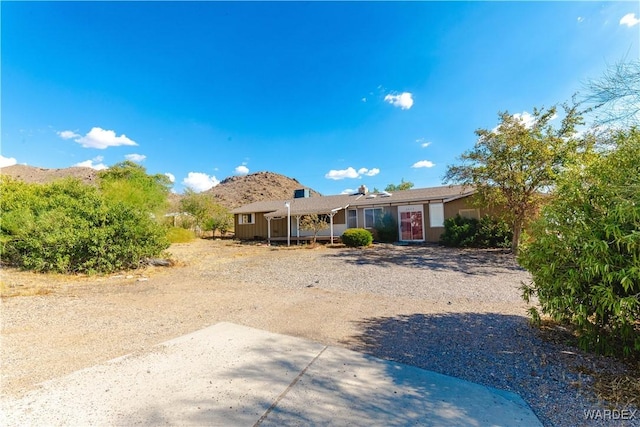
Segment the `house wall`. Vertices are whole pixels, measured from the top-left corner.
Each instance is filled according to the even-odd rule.
[[[430,227],[429,203],[424,203],[420,205],[423,207],[424,229],[425,242],[437,243],[444,231],[444,227]],[[462,209],[470,209],[474,208],[471,204],[471,197],[466,197],[464,198],[455,200],[444,204],[444,218],[447,219],[455,216]],[[382,207],[385,213],[390,213],[396,222],[399,223],[398,206],[368,206],[365,208]],[[364,228],[364,211],[365,207],[357,208],[358,228]],[[488,212],[484,209],[480,209],[480,215],[484,215]]]
[[[235,237],[241,240],[251,240],[255,238],[268,239],[268,225],[267,220],[264,216],[264,213],[255,213],[255,224],[239,224],[239,219],[240,215],[234,215]],[[271,238],[283,237],[287,237],[287,218],[271,219]],[[339,237],[346,229],[346,215],[344,209],[334,214],[334,236]],[[295,237],[297,224],[295,216],[291,216],[291,236]],[[318,233],[319,236],[330,236],[330,230],[329,228]],[[300,230],[300,236],[313,236],[312,232]]]
[[[255,238],[267,239],[268,233],[268,223],[263,213],[255,213],[255,219],[254,224],[239,224],[239,215],[234,215],[235,237],[241,240],[251,240]],[[287,237],[286,217],[279,219],[271,219],[271,237]],[[295,222],[292,228],[292,234],[295,230]]]

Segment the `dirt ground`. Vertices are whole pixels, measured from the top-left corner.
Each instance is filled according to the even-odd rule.
[[[333,345],[344,345],[360,332],[358,323],[367,318],[451,311],[450,301],[390,297],[366,292],[357,293],[314,287],[297,289],[234,282],[227,273],[235,261],[268,262],[276,249],[257,245],[240,245],[231,241],[199,240],[191,243],[172,245],[170,252],[178,265],[171,267],[149,267],[145,269],[106,276],[79,277],[21,272],[6,267],[2,272],[2,316],[1,367],[2,392],[11,395],[20,395],[44,381],[127,354],[142,351],[164,341],[222,321],[227,321],[271,331],[310,339]],[[499,312],[523,315],[525,305],[492,303],[473,305],[473,311]],[[339,249],[320,247],[315,249],[278,249],[278,257],[296,257],[300,254],[316,256]]]

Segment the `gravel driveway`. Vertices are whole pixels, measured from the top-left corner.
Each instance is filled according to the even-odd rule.
[[[623,366],[612,359],[587,355],[577,349],[541,340],[538,331],[529,327],[519,288],[530,276],[519,268],[510,254],[499,251],[460,250],[429,246],[407,246],[379,245],[369,249],[326,248],[306,249],[243,245],[222,241],[199,241],[189,244],[175,245],[170,249],[181,265],[170,269],[154,268],[123,275],[75,278],[36,275],[5,269],[2,278],[5,287],[24,290],[37,285],[50,294],[8,298],[2,300],[2,390],[4,395],[17,396],[36,387],[38,383],[129,353],[147,351],[150,346],[221,321],[227,321],[344,347],[518,393],[546,426],[618,425],[609,420],[588,420],[584,411],[611,409],[606,403],[596,401],[587,386],[593,380],[587,373],[598,370],[623,370]],[[622,425],[640,425],[640,410],[634,419],[624,421]]]

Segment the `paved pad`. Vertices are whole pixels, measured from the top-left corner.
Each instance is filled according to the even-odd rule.
[[[148,352],[128,355],[45,383],[20,399],[2,398],[2,425],[150,425],[265,426],[398,426],[415,425],[440,426],[542,426],[524,401],[517,395],[402,364],[382,360],[344,349],[228,323],[219,323],[210,327],[158,345]]]

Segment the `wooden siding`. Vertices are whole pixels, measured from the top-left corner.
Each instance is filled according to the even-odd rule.
[[[254,224],[239,224],[239,214],[234,215],[235,237],[241,240],[263,239],[266,240],[268,236],[268,223],[263,213],[254,213],[255,219]],[[279,219],[271,219],[271,237],[287,237],[286,217]],[[292,229],[292,234],[295,230],[295,223]]]

